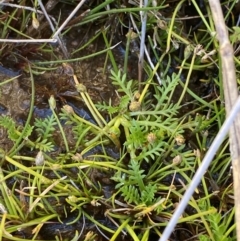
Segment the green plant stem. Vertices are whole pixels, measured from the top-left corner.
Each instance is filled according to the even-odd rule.
[[[41,180],[43,181],[41,182],[48,184],[46,183],[51,183],[51,181],[47,178],[34,171],[30,168],[23,165],[18,162],[17,162],[10,157],[6,155],[5,158],[7,161],[16,167],[17,167],[22,170],[34,176],[36,176]]]
[[[5,181],[3,180],[4,178],[2,170],[2,168],[0,168],[0,180],[1,184],[0,186],[1,194],[3,197],[3,199],[5,202],[6,207],[5,207],[8,213],[15,216],[16,219],[18,219],[18,216],[16,208],[10,197],[12,195],[9,195],[10,190],[8,188]]]
[[[0,229],[0,241],[2,241],[3,236],[4,238],[5,229],[5,225],[7,214],[8,213],[3,213],[1,220]]]
[[[127,219],[123,222],[122,223],[115,232],[113,236],[111,237],[110,241],[115,241],[118,236],[123,229],[124,229],[131,219],[129,218]]]
[[[163,9],[167,7],[168,7],[167,3],[165,6],[151,7],[145,7],[141,8],[137,7],[133,8],[126,8],[112,9],[107,11],[99,12],[91,14],[92,13],[90,10],[90,12],[82,21],[75,25],[76,26],[84,25],[85,24],[89,22],[91,22],[97,19],[106,15],[121,13],[126,13],[131,12],[129,13],[136,12],[144,11],[157,10]]]
[[[87,41],[88,42],[80,46],[81,47],[77,49],[72,52],[71,55],[72,56],[80,51],[84,49],[92,43],[95,41],[93,40],[95,40],[100,36],[101,32],[100,30],[99,32],[94,35],[91,39]]]
[[[191,75],[194,62],[195,61],[196,53],[194,52],[191,62],[191,63],[188,73],[185,84],[184,83],[184,87],[180,97],[177,103],[177,105],[180,105],[183,99],[188,88],[189,83]]]
[[[10,227],[6,229],[9,233],[16,232],[18,230],[22,230],[27,228],[30,227],[41,224],[42,223],[44,223],[48,221],[49,220],[55,219],[55,218],[59,216],[56,214],[53,214],[45,216],[38,218],[37,218],[33,220],[29,220],[28,222],[24,222],[19,225],[10,226]],[[13,238],[15,239],[10,239],[13,240],[19,241],[19,238]]]
[[[107,49],[105,49],[95,53],[87,55],[82,57],[70,59],[57,60],[51,61],[47,61],[41,62],[43,61],[36,62],[36,64],[43,65],[48,65],[57,64],[61,63],[59,64],[65,63],[76,62],[92,58],[107,52],[109,51],[108,47]],[[117,45],[110,47],[111,50],[113,48]]]
[[[126,47],[125,51],[124,62],[123,73],[127,75],[128,71],[127,69],[128,67],[128,62],[129,52],[130,44],[132,36],[133,31],[131,28],[128,32],[127,37]],[[118,70],[114,70],[116,74],[118,71]]]
[[[93,161],[83,160],[82,163],[86,165],[86,164],[93,167],[101,167],[113,169],[119,171],[120,171],[129,175],[131,175],[131,172],[128,170],[123,168],[116,165],[116,163],[110,162],[99,162]]]
[[[85,94],[87,98],[87,100],[91,107],[94,113],[96,113],[97,118],[99,123],[101,123],[100,127],[103,127],[103,125],[107,125],[107,123],[103,117],[99,112],[95,106],[91,98],[87,92]]]
[[[83,212],[84,216],[86,216],[88,220],[89,219],[91,221],[96,225],[100,227],[104,230],[105,230],[110,233],[114,233],[114,231],[100,223],[92,217],[89,215],[84,211]]]
[[[57,121],[59,129],[60,129],[61,134],[63,138],[64,143],[66,150],[67,154],[69,152],[69,148],[67,138],[66,140],[66,136],[65,134],[62,126],[57,115],[56,114],[54,110],[55,109],[50,106],[50,108],[54,116],[56,121]]]
[[[204,106],[208,107],[212,109],[214,109],[214,108],[211,102],[209,103],[205,101],[205,100],[198,96],[191,90],[188,88],[186,89],[187,93],[188,93],[195,99]],[[185,84],[181,81],[179,81],[180,84],[183,88],[184,90],[184,88],[186,84]]]
[[[4,26],[1,32],[1,37],[2,39],[6,39],[8,34],[7,30],[11,27],[10,24],[12,20],[12,19],[16,20],[16,18],[14,18],[14,16],[17,12],[17,9],[15,9],[11,15],[10,15],[8,19],[5,23],[1,21],[0,22],[2,26]]]
[[[116,0],[107,0],[102,3],[98,5],[93,9],[91,10],[89,14],[92,14],[97,13],[102,9],[104,8],[111,3],[115,1]]]
[[[168,30],[168,35],[167,40],[166,53],[170,50],[171,36],[172,38],[173,29],[175,21],[176,16],[178,11],[179,11],[183,3],[184,2],[187,0],[181,0],[176,7],[173,14],[171,18],[171,21],[170,26]]]
[[[0,82],[0,87],[6,84],[11,82],[16,79],[19,78],[20,74],[19,76],[16,76],[14,77]]]
[[[143,235],[141,241],[149,241],[149,239],[150,229],[149,229],[145,230],[145,231]]]
[[[88,108],[94,119],[97,123],[99,127],[103,128],[103,124],[104,125],[108,124],[106,122],[95,106],[91,99],[91,98],[87,92],[86,87],[82,84],[79,83],[77,78],[74,74],[74,80],[76,84],[76,88],[77,90],[80,94]]]
[[[7,28],[15,32],[21,36],[22,36],[28,39],[33,39],[31,37],[14,28],[10,25],[6,26],[9,27]],[[1,21],[0,20],[1,25],[4,25],[5,27],[6,23],[2,21]]]
[[[35,175],[33,179],[33,180],[29,193],[29,206],[32,206],[34,196],[36,185],[37,187],[37,179],[38,179]],[[29,212],[30,218],[33,218],[34,214],[32,211],[30,214]],[[38,171],[37,169],[37,173],[39,173]]]
[[[226,240],[225,239],[227,240],[227,237],[236,229],[236,223],[232,224],[231,225],[232,221],[233,219],[234,221],[235,209],[236,208],[233,208],[230,214],[227,218],[226,227],[232,226],[229,228],[228,228],[222,239],[222,240]]]
[[[200,9],[198,4],[197,4],[195,0],[192,0],[192,2],[194,6],[202,20],[208,30],[210,34],[212,34],[214,30],[210,28],[210,27],[206,19],[206,18],[202,13]]]
[[[156,72],[159,67],[159,66],[161,63],[161,61],[164,55],[162,55],[162,56],[153,70],[153,71],[150,78],[149,79],[145,85],[145,86],[142,92],[138,101],[139,101],[141,104],[149,88],[151,83],[152,83],[153,77],[154,76]]]
[[[107,53],[105,64],[104,66],[106,66],[107,61],[108,57],[109,56],[112,66],[113,66],[113,70],[117,73],[118,69],[118,66],[117,65],[111,49],[110,47],[112,42],[112,36],[109,43],[106,35],[105,30],[103,30],[102,33],[104,41],[106,46],[109,50]]]
[[[130,225],[126,224],[126,229],[130,235],[133,239],[135,241],[140,241],[136,234]]]
[[[193,201],[195,209],[198,211],[196,212],[200,214],[200,217],[203,223],[205,228],[206,228],[206,230],[209,235],[211,240],[214,241],[216,240],[214,239],[212,231],[208,223],[204,217],[204,215],[207,215],[199,209],[198,205],[193,197],[192,199],[191,197],[192,202]],[[213,214],[215,211],[215,209],[211,209],[206,212],[207,213],[211,213],[211,210]]]
[[[30,64],[29,66],[30,73],[31,87],[31,101],[30,105],[29,112],[24,128],[20,135],[18,139],[14,144],[14,145],[8,153],[9,156],[11,157],[17,153],[22,147],[22,145],[20,145],[20,142],[23,140],[25,133],[29,127],[29,126],[32,116],[34,106],[35,94],[35,88],[33,76],[32,74]],[[24,141],[25,143],[25,140]]]

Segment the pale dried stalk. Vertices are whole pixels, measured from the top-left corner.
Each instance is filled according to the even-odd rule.
[[[61,32],[71,19],[75,16],[77,12],[80,8],[86,1],[87,0],[81,0],[75,8],[68,17],[58,29],[54,34],[53,37],[54,38],[60,34]]]
[[[153,71],[155,68],[155,67],[153,63],[146,47],[144,43],[144,51],[147,58],[149,64]],[[140,37],[140,31],[139,31],[137,26],[135,22],[131,13],[130,14],[130,18],[134,28]],[[156,71],[155,75],[160,85],[162,84],[162,81],[160,77]],[[140,38],[141,40],[141,37]]]
[[[227,117],[231,110],[238,97],[238,92],[236,78],[236,74],[235,70],[233,49],[229,39],[228,32],[225,23],[220,2],[219,0],[209,0],[209,2],[217,34],[217,37],[219,41],[219,51],[221,56],[222,68],[223,81],[224,93],[226,109]],[[234,188],[235,205],[236,209],[235,213],[237,236],[237,240],[240,241],[240,185],[240,115],[239,113],[233,125],[231,126],[229,134],[230,136],[230,147],[232,163],[233,168]]]
[[[48,22],[53,32],[55,31],[55,29],[51,21],[50,17],[49,17],[47,12],[41,0],[38,0],[38,2]],[[53,37],[56,38],[64,55],[65,58],[68,58],[69,56],[67,49],[60,37],[61,36],[56,35],[58,36]]]
[[[139,92],[141,88],[143,65],[144,58],[145,42],[146,31],[147,19],[147,12],[140,12],[142,26],[141,27],[141,34],[140,51],[139,55],[138,70],[138,74],[139,88]],[[148,0],[144,0],[144,7],[147,7],[148,3]],[[140,0],[140,7],[142,7],[142,3]]]
[[[9,43],[56,43],[57,41],[57,39],[0,39],[0,42]]]

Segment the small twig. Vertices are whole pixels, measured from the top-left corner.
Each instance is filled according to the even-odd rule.
[[[139,88],[139,92],[141,92],[142,73],[143,67],[144,56],[145,42],[146,31],[147,19],[147,12],[140,12],[142,27],[141,26],[140,48],[139,58],[138,67],[138,74]],[[148,3],[148,0],[144,0],[144,7],[147,7]],[[142,7],[141,4],[140,2],[140,7]]]
[[[56,43],[57,41],[57,39],[0,39],[0,42],[13,43]]]
[[[47,12],[41,0],[38,0],[40,6],[51,28],[54,33],[55,29],[52,23],[50,18],[49,17]],[[68,58],[69,56],[67,49],[63,43],[61,39],[57,34],[55,37],[52,38],[56,38],[64,55],[65,58]]]
[[[67,176],[65,176],[57,180],[53,183],[40,194],[38,198],[36,198],[36,199],[31,205],[29,208],[28,212],[30,213],[33,209],[44,196],[61,181],[67,178]]]
[[[57,37],[68,23],[74,16],[76,13],[85,2],[87,0],[81,0],[77,6],[76,7],[71,13],[68,17],[58,29],[53,36],[53,38]]]
[[[219,50],[221,58],[222,68],[223,87],[225,100],[226,110],[227,117],[230,113],[230,112],[239,95],[238,90],[236,78],[236,72],[235,68],[234,59],[233,48],[229,40],[228,32],[226,27],[221,5],[219,0],[209,0],[211,10],[219,42]],[[229,134],[230,138],[230,147],[231,155],[233,170],[234,189],[235,205],[235,217],[237,236],[237,240],[240,241],[240,185],[240,135],[239,137],[240,129],[240,116],[239,114],[232,126],[231,126]]]
[[[79,23],[86,15],[87,17],[87,15],[90,11],[90,9],[88,9],[82,13],[78,16],[77,15],[74,19],[70,20],[64,28],[65,29],[68,27],[75,27],[75,25]]]
[[[145,54],[147,58],[149,64],[153,71],[155,68],[154,64],[153,64],[149,54],[145,45],[144,44],[144,48]],[[130,18],[134,28],[137,32],[138,34],[140,33],[134,20],[132,16],[132,14],[130,14]],[[161,85],[162,81],[159,75],[157,75],[159,74],[155,72],[155,75],[160,85]]]

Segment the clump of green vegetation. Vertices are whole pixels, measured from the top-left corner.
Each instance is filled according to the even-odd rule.
[[[0,215],[1,219],[0,238],[6,240],[99,240],[103,237],[112,241],[126,238],[136,241],[158,240],[187,188],[203,157],[224,120],[225,114],[223,103],[223,87],[218,73],[219,61],[214,51],[218,46],[212,34],[214,30],[208,7],[201,9],[197,1],[192,1],[192,8],[200,19],[200,29],[194,31],[191,26],[181,27],[183,22],[179,9],[183,7],[188,8],[187,1],[181,1],[176,3],[156,1],[156,7],[153,0],[147,8],[139,9],[138,4],[130,3],[126,7],[122,1],[108,1],[89,2],[91,10],[80,22],[66,27],[63,36],[68,36],[68,32],[91,22],[104,25],[86,43],[72,52],[72,58],[62,61],[51,45],[50,55],[52,59],[32,62],[25,66],[31,77],[31,103],[27,119],[23,126],[18,124],[11,116],[0,116],[0,127],[7,132],[7,138],[11,143],[11,147],[8,151],[1,147],[0,190]],[[233,195],[228,144],[227,139],[216,155],[215,159],[201,182],[179,222],[172,236],[182,236],[185,241],[193,237],[197,240],[227,241],[235,240],[234,210],[232,200]],[[44,118],[33,118],[35,95],[34,74],[40,74],[40,70],[53,70],[60,63],[68,70],[68,74],[73,80],[80,99],[84,104],[91,118],[79,115],[73,107],[65,103],[58,109],[54,95],[49,98],[50,114]],[[96,103],[84,83],[80,82],[68,62],[74,62],[95,57],[100,53],[106,55],[102,74],[109,76],[109,84],[113,85],[116,93],[114,98]],[[152,56],[152,62],[143,61],[144,81],[129,77],[128,64],[134,54],[130,51],[134,44],[139,44],[135,37],[140,35],[136,30],[141,23],[140,10],[147,11],[148,49]],[[118,30],[128,29],[122,66],[118,64],[112,48],[116,34],[107,22],[110,17],[114,18]],[[85,56],[78,56],[100,37],[106,48],[99,52]],[[238,41],[237,30],[235,27],[230,39],[235,43]],[[2,37],[6,37],[11,25],[10,19],[5,26],[5,32]],[[203,93],[193,83],[193,78],[197,78]],[[77,5],[75,1],[65,1],[64,6]],[[235,1],[228,1],[229,10],[234,8]],[[135,29],[129,30],[126,23],[130,20]],[[48,46],[44,44],[40,50],[47,52]],[[52,68],[43,68],[40,66],[50,64]],[[26,21],[32,16],[23,14]],[[174,14],[168,16],[169,8]],[[208,22],[203,15],[208,14]],[[228,9],[226,17],[231,13]],[[111,64],[110,70],[106,67]],[[12,17],[16,14],[14,10]]]

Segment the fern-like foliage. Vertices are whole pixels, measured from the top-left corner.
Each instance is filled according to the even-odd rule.
[[[129,127],[130,135],[128,137],[126,142],[125,143],[126,147],[130,149],[139,149],[143,148],[144,145],[146,141],[146,132],[144,126],[140,125],[139,126],[139,122],[135,120],[134,120],[130,123],[133,124]]]
[[[7,130],[8,136],[9,139],[14,142],[18,140],[18,138],[22,135],[23,138],[26,138],[30,136],[32,132],[33,128],[32,126],[28,125],[25,129],[24,133],[21,132],[22,127],[17,127],[15,122],[11,117],[7,116],[0,116],[0,126],[1,126]]]
[[[124,93],[130,98],[132,98],[134,89],[133,82],[133,80],[127,80],[126,78],[126,74],[122,74],[120,70],[116,73],[112,70],[111,72],[112,76],[110,77],[113,81],[113,84],[117,87],[117,91],[120,93]]]
[[[120,96],[119,104],[117,106],[113,106],[110,101],[109,104],[107,104],[104,102],[101,104],[96,104],[96,106],[99,110],[103,111],[107,111],[109,115],[111,115],[117,113],[124,113],[128,110],[128,106],[131,99],[129,96],[125,95],[121,97]]]
[[[132,185],[127,185],[123,186],[120,190],[122,194],[120,194],[124,197],[124,201],[128,202],[129,203],[133,203],[138,204],[141,199],[139,192],[139,189],[136,187]]]
[[[7,131],[9,139],[13,141],[16,141],[18,139],[19,135],[18,131],[17,130],[16,125],[12,118],[11,118],[7,116],[0,116],[0,126],[4,127]]]
[[[41,150],[45,152],[49,152],[53,150],[54,146],[50,140],[49,142],[49,137],[52,137],[52,132],[56,129],[53,127],[55,124],[55,122],[52,117],[51,117],[41,120],[36,120],[35,125],[36,126],[37,126],[38,137],[36,141],[35,142],[31,142],[31,148],[35,148]],[[8,137],[11,141],[16,142],[21,135],[23,139],[24,138],[29,138],[29,137],[32,133],[34,129],[34,126],[27,125],[24,129],[24,134],[22,128],[23,127],[17,127],[16,123],[15,122],[11,117],[5,116],[1,116],[0,119],[0,126],[1,126],[7,130],[8,136]]]
[[[155,198],[155,194],[157,190],[157,186],[154,184],[153,186],[150,182],[146,185],[145,186],[144,179],[145,177],[144,170],[140,170],[140,163],[133,160],[131,160],[129,166],[129,173],[128,175],[124,174],[122,176],[121,172],[117,172],[113,178],[112,179],[117,182],[116,189],[120,189],[119,190],[125,201],[129,203],[133,203],[137,205],[141,204],[150,205],[154,202]]]
[[[142,173],[145,171],[140,169],[140,166],[139,162],[133,161],[135,160],[131,160],[131,161],[128,167],[129,167],[129,174],[130,172],[129,178],[129,182],[132,184],[137,184],[142,192],[145,188],[145,186],[143,180],[144,179],[146,175]]]
[[[24,132],[21,134],[23,134],[23,138],[25,139],[29,137],[32,133],[34,129],[34,126],[27,125],[26,127],[25,125]]]
[[[54,150],[54,144],[50,141],[49,141],[46,139],[41,140],[41,138],[38,138],[36,141],[35,148],[40,150],[44,152],[50,152]]]
[[[158,103],[156,107],[158,110],[159,106],[162,110],[164,106],[165,107],[169,108],[169,102],[168,104],[169,99],[169,95],[175,88],[178,85],[179,81],[179,76],[175,73],[173,73],[171,77],[171,79],[168,75],[166,78],[162,83],[162,86],[155,86],[155,90],[156,94],[154,96],[158,101]]]
[[[44,140],[52,137],[53,132],[55,131],[55,127],[53,126],[57,125],[57,123],[53,115],[50,116],[43,119],[36,119],[34,124],[36,128],[37,129],[35,129],[38,134],[38,136],[41,136],[41,139]]]
[[[150,182],[141,193],[141,202],[148,205],[151,205],[155,199],[155,194],[157,191],[157,186],[156,184],[152,185]]]
[[[135,158],[136,161],[145,160],[147,162],[149,162],[151,158],[153,161],[156,156],[160,156],[163,151],[164,153],[164,147],[166,147],[166,143],[162,141],[161,140],[157,141],[154,143],[153,144],[147,143],[142,150]]]
[[[233,225],[234,217],[234,210],[231,212],[223,216],[219,213],[217,209],[211,206],[211,207],[208,206],[206,201],[204,200],[200,200],[199,202],[199,206],[202,211],[207,211],[211,210],[213,211],[204,217],[206,221],[208,221],[210,229],[214,238],[214,240],[225,241],[232,241],[236,240],[236,237],[232,237],[232,235],[226,236],[227,231],[232,228],[231,225]],[[208,241],[212,240],[209,236],[205,235],[200,235],[199,240],[204,241]]]
[[[129,130],[126,132],[126,141],[124,144],[134,160],[144,160],[148,161],[156,156],[160,156],[163,149],[166,145],[166,137],[183,133],[183,129],[178,126],[178,119],[174,117],[178,114],[180,106],[169,101],[169,96],[178,84],[179,82],[179,75],[173,74],[171,78],[166,76],[162,86],[153,85],[155,94],[152,96],[150,92],[146,93],[144,98],[140,104],[140,108],[135,111],[129,111],[129,104],[136,100],[133,94],[135,91],[135,81],[127,81],[126,76],[120,72],[116,73],[112,71],[113,84],[117,87],[118,92],[124,94],[120,97],[119,106],[112,106],[110,101],[108,105],[105,103],[97,105],[98,108],[103,111],[107,111],[111,118],[113,114],[124,115],[125,120],[127,120],[128,124],[123,126]],[[153,131],[157,137],[153,143],[149,144],[147,139],[147,135]]]
[[[65,125],[70,125],[72,126],[72,130],[74,137],[74,138],[76,141],[76,145],[75,149],[79,149],[78,148],[81,143],[86,142],[88,138],[86,136],[90,134],[91,132],[92,127],[82,122],[70,115],[65,112],[61,112],[63,113],[60,113],[61,119],[62,120],[64,121]]]
[[[43,151],[46,152],[52,151],[54,146],[54,145],[46,138],[50,136],[50,131],[51,131],[55,130],[53,128],[54,122],[52,122],[51,118],[47,118],[47,119],[42,121],[38,120],[37,119],[36,125],[38,128],[39,135],[38,139],[34,142],[35,146],[34,147],[32,143],[30,148],[35,148]],[[29,125],[24,128],[24,134],[22,128],[23,127],[17,127],[16,123],[15,122],[11,117],[5,116],[1,116],[0,119],[0,126],[5,127],[3,128],[7,129],[8,137],[11,141],[16,142],[21,135],[23,139],[30,138],[28,137],[32,134],[34,127]]]
[[[52,142],[52,137],[55,130],[55,125],[57,125],[57,123],[54,116],[52,115],[42,119],[36,119],[34,124],[36,127],[36,129],[35,129],[38,135],[38,137],[36,141],[35,142],[35,148],[36,148],[45,152],[49,152],[53,151],[54,147],[54,145]]]

